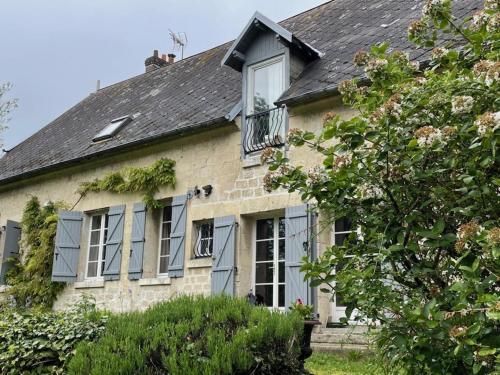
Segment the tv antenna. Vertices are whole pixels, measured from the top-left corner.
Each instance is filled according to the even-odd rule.
[[[181,51],[181,59],[183,59],[184,53],[184,48],[186,47],[187,43],[187,36],[185,32],[182,32],[176,33],[169,29],[169,33],[171,37],[173,44],[173,51]]]

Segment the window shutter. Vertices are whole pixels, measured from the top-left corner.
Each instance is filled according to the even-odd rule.
[[[131,245],[128,271],[130,280],[136,280],[142,278],[143,258],[145,239],[146,209],[144,202],[134,203],[133,210],[132,228],[131,239]]]
[[[81,212],[69,211],[60,211],[58,214],[58,219],[55,242],[52,276],[52,281],[69,282],[75,282],[77,278],[77,270],[80,253],[80,239],[83,216]]]
[[[234,295],[235,257],[235,227],[236,225],[235,216],[227,216],[214,219],[214,227],[213,242],[214,240],[213,253],[212,278],[211,285],[212,294],[219,294],[223,293],[232,296]]]
[[[0,285],[5,284],[5,277],[7,272],[11,266],[9,258],[19,258],[19,242],[21,238],[21,228],[19,223],[11,220],[7,220],[5,234],[4,232],[5,237],[4,241],[3,252],[0,258]]]
[[[285,213],[285,304],[287,308],[298,299],[302,300],[304,304],[311,304],[308,291],[308,284],[304,279],[304,275],[300,270],[302,258],[308,254],[310,234],[310,217],[307,204],[298,206],[286,208]]]
[[[172,201],[172,223],[171,230],[170,251],[168,273],[169,276],[174,278],[179,277],[183,277],[184,269],[185,237],[186,231],[187,209],[187,195],[175,196]]]
[[[124,219],[125,211],[125,205],[111,206],[108,212],[108,226],[106,246],[106,256],[103,274],[105,280],[118,280],[120,276],[121,260],[121,256],[123,245]]]

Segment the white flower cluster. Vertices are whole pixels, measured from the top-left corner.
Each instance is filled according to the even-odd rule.
[[[389,62],[385,59],[374,58],[376,59],[370,59],[367,64],[364,70],[368,78],[372,79],[386,68]]]
[[[452,113],[455,114],[463,114],[468,113],[472,110],[474,103],[474,99],[470,96],[456,96],[452,98]]]
[[[496,10],[500,8],[499,1],[497,0],[485,0],[484,3],[484,9],[487,10]]]
[[[477,127],[478,135],[483,136],[490,130],[495,130],[500,128],[500,112],[490,113],[492,112],[487,112],[480,116],[474,123]]]
[[[336,156],[333,162],[332,168],[333,170],[337,170],[349,165],[352,161],[352,155],[350,154],[345,154],[337,156]]]
[[[449,50],[445,48],[441,47],[437,47],[432,50],[431,55],[432,59],[437,60],[441,59],[448,54]]]
[[[500,26],[500,13],[495,13],[489,17],[486,27],[487,32],[492,33],[496,32],[499,30]]]
[[[422,14],[424,17],[431,16],[437,12],[439,10],[445,5],[445,0],[427,0],[427,1],[422,9]]]
[[[498,81],[500,77],[500,62],[496,62],[489,60],[482,60],[474,65],[473,70],[474,75],[479,79],[484,80],[487,86],[491,86],[493,83]]]
[[[391,116],[396,117],[394,118],[399,119],[402,113],[401,97],[399,94],[393,94],[387,101],[383,106],[381,109],[381,113],[386,113]]]
[[[488,21],[488,14],[483,11],[476,11],[478,12],[474,13],[472,18],[470,22],[470,29],[474,31],[479,31]]]
[[[435,128],[432,126],[425,126],[415,130],[414,135],[416,136],[418,145],[421,147],[428,147],[432,146],[436,142],[442,142],[442,133],[440,129]]]
[[[325,167],[319,166],[314,166],[308,170],[307,177],[308,175],[308,181],[307,181],[309,185],[314,184],[322,183],[328,180],[328,177],[324,168]]]
[[[363,184],[358,187],[356,191],[356,194],[359,198],[364,199],[378,199],[382,197],[383,195],[383,190],[376,186],[371,185],[367,184]]]

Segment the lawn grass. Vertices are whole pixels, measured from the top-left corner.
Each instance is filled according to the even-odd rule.
[[[315,375],[368,375],[366,374],[372,375],[383,374],[381,368],[377,363],[373,355],[367,354],[363,354],[359,352],[351,352],[349,353],[328,354],[322,353],[314,353],[306,362],[306,369]]]

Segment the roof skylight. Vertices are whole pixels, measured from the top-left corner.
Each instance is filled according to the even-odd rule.
[[[91,140],[95,142],[108,139],[113,137],[125,124],[129,123],[132,119],[129,115],[111,120],[112,121]]]

